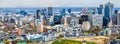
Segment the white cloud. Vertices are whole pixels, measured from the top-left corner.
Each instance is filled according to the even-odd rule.
[[[120,0],[0,0],[0,7],[14,7],[18,6],[31,7],[46,7],[50,6],[59,7],[59,6],[66,7],[83,7],[94,6],[98,6],[100,4],[104,4],[110,1],[111,2],[117,7],[120,7],[120,3],[119,5]]]

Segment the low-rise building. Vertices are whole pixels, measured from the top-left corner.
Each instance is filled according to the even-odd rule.
[[[107,28],[99,32],[99,35],[102,36],[110,36],[111,34],[111,29],[109,28]]]

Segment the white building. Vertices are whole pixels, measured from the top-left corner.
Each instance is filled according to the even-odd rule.
[[[72,17],[70,15],[66,15],[64,19],[64,25],[68,27],[70,25],[70,21]]]
[[[79,20],[80,19],[76,18],[73,17],[70,21],[70,26],[73,26],[71,27],[78,25],[79,24]]]
[[[31,34],[33,35],[28,35],[26,36],[28,40],[34,41],[38,41],[38,42],[42,41],[43,42],[53,40],[57,39],[55,38],[57,37],[53,34]]]
[[[57,30],[57,32],[61,32],[66,30],[65,29],[64,25],[56,25],[54,26]]]
[[[99,35],[107,36],[111,36],[111,29],[109,28],[107,28],[99,32]]]
[[[90,22],[88,21],[84,21],[82,25],[82,29],[85,30],[89,30],[90,28]]]
[[[103,16],[105,15],[101,14],[96,14],[92,16],[92,25],[97,26],[102,26],[103,24]]]
[[[47,34],[49,35],[43,35],[43,40],[46,41],[55,40],[56,38],[56,36],[52,34]]]

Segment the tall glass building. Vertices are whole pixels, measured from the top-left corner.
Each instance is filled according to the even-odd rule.
[[[103,5],[99,5],[98,9],[97,7],[98,13],[99,14],[103,14]]]
[[[63,9],[60,11],[62,16],[65,16],[66,12],[65,14],[65,9]]]
[[[40,19],[40,14],[41,14],[39,9],[38,11],[37,9],[36,14],[36,19]]]
[[[109,1],[106,5],[105,3],[104,13],[103,24],[103,26],[108,26],[107,25],[112,19],[111,17],[113,14],[113,8],[114,10],[113,6],[114,8],[113,3],[112,5]],[[108,22],[105,21],[106,19],[107,21]],[[105,25],[105,24],[106,24],[106,25]]]
[[[48,7],[48,16],[52,16],[53,14],[53,7]]]

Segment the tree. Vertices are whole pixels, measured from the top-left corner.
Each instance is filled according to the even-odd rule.
[[[6,44],[10,44],[10,41],[8,39],[4,39],[4,43]]]
[[[94,26],[90,28],[91,29],[85,32],[91,33],[95,33],[97,36],[102,29],[102,27],[98,26]]]
[[[120,39],[120,35],[116,38],[119,39]]]

